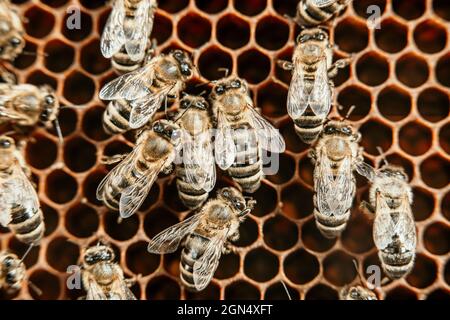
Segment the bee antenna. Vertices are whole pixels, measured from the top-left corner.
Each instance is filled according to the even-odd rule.
[[[59,142],[61,146],[64,144],[64,140],[63,136],[59,122],[60,121],[56,118],[54,121],[54,126],[58,136]]]
[[[84,106],[77,106],[73,105],[75,106],[63,106],[59,107],[60,110],[65,109],[84,109]]]
[[[33,243],[31,244],[30,245],[26,251],[23,255],[19,263],[19,264],[23,262],[26,257],[30,252],[34,245]]]
[[[177,117],[174,121],[174,123],[177,123],[184,115],[192,106],[193,105],[193,101],[192,100],[188,106],[187,106],[186,110],[182,112],[182,114]]]
[[[361,284],[364,284],[365,282],[365,281],[362,276],[360,272],[359,273],[358,262],[357,263],[356,259],[353,259],[352,261],[356,271],[358,275],[359,281],[360,279]]]
[[[42,290],[38,287],[32,282],[28,279],[26,280],[30,288],[39,296],[41,296],[43,294]]]
[[[229,68],[218,68],[217,70],[219,71],[223,71],[224,72],[224,76],[225,78],[228,77],[230,69],[229,71]]]
[[[203,90],[200,94],[197,95],[204,97],[202,96],[205,95],[207,92],[207,90]]]
[[[382,158],[383,163],[386,165],[390,164],[389,163],[386,158],[385,155],[384,151],[383,150],[380,146],[377,146],[376,148]]]
[[[27,56],[41,56],[48,57],[48,54],[46,53],[41,53],[29,51],[23,51],[19,54]]]
[[[292,301],[292,298],[286,285],[283,280],[280,280],[281,283],[290,301],[291,299]]]
[[[347,113],[343,119],[343,120],[347,120],[351,114],[352,114],[356,107],[357,106],[354,105],[350,106],[350,107]]]

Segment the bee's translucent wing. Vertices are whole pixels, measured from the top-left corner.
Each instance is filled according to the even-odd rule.
[[[387,203],[385,197],[381,193],[377,193],[376,198],[376,213],[374,221],[373,232],[374,242],[376,246],[379,250],[385,249],[392,241],[392,237],[395,233],[395,226],[391,217],[390,213],[390,209]]]
[[[320,8],[329,6],[330,5],[338,1],[336,0],[311,0],[311,3]]]
[[[219,264],[224,244],[227,238],[228,229],[220,231],[214,238],[209,240],[204,252],[200,257],[194,264],[193,269],[193,276],[194,282],[196,289],[200,291],[204,289],[210,282]]]
[[[399,236],[402,243],[408,251],[414,251],[416,247],[416,231],[414,218],[411,210],[411,206],[406,195],[403,196],[399,210],[399,218],[395,227],[395,231]]]
[[[119,204],[119,210],[121,218],[127,218],[134,214],[139,208],[145,199],[149,192],[153,184],[166,163],[166,159],[164,158],[156,162],[151,164],[148,170],[139,177],[133,184],[122,191]]]
[[[12,218],[11,213],[11,209],[14,202],[14,190],[16,186],[8,181],[2,181],[0,184],[1,190],[2,190],[0,194],[0,224],[5,227],[10,223]]]
[[[176,251],[182,239],[189,234],[193,232],[196,228],[198,224],[203,213],[201,210],[200,212],[185,220],[164,230],[157,235],[149,242],[148,247],[148,252],[156,254],[162,254],[171,253]]]
[[[131,104],[132,108],[130,116],[130,128],[134,129],[139,128],[148,123],[148,122],[154,114],[160,107],[173,87],[174,86],[166,86],[161,88],[157,91],[149,94],[139,99],[132,101]]]
[[[99,285],[95,280],[91,278],[88,283],[88,288],[86,289],[87,291],[86,300],[107,300],[107,298],[101,287]]]
[[[146,0],[142,0],[138,5],[133,18],[134,20],[133,24],[136,28],[132,28],[130,33],[128,34],[127,30],[125,31],[125,35],[127,39],[125,46],[126,50],[128,54],[132,60],[137,61],[143,59],[145,54],[146,49],[153,24],[153,15],[150,19],[149,17],[150,1]]]
[[[344,158],[341,163],[336,177],[333,176],[333,172],[331,167],[331,163],[327,156],[320,152],[320,158],[317,162],[317,174],[315,174],[315,186],[318,208],[321,213],[327,215],[343,215],[351,206],[353,199],[354,190],[355,186],[352,180],[351,166],[351,162],[349,157]]]
[[[366,178],[370,181],[372,182],[374,180],[376,173],[374,168],[370,165],[362,161],[359,161],[355,163],[355,168],[358,173]]]
[[[295,66],[290,85],[288,93],[287,105],[287,109],[288,113],[292,119],[296,119],[303,115],[308,105],[308,99],[309,93],[308,93],[304,77],[304,74],[301,63],[295,63]]]
[[[202,133],[194,137],[191,136],[187,131],[183,130],[183,162],[186,175],[186,182],[188,183],[197,190],[203,189],[208,192],[212,190],[215,184],[216,179],[215,164],[211,142],[211,138],[209,132]]]
[[[28,120],[28,118],[26,115],[11,109],[5,107],[5,101],[2,102],[3,98],[7,98],[5,97],[0,97],[0,119],[3,118],[4,118],[8,120],[18,121],[23,120]]]
[[[106,100],[113,100],[117,99],[134,100],[141,98],[151,93],[149,89],[153,81],[154,73],[154,64],[152,60],[148,64],[141,68],[129,73],[122,75],[105,85],[101,90],[99,94],[99,98]]]
[[[104,57],[110,58],[121,49],[122,46],[125,42],[125,37],[123,28],[123,24],[125,17],[125,9],[123,0],[115,0],[111,13],[108,19],[102,34],[101,41],[101,51]]]
[[[322,59],[319,63],[316,71],[315,78],[311,92],[309,96],[308,103],[315,115],[321,117],[325,117],[329,113],[331,105],[331,91],[329,86],[327,70],[326,59]]]
[[[285,151],[285,142],[278,129],[277,129],[270,123],[251,106],[248,106],[247,109],[249,110],[250,116],[252,120],[254,128],[258,137],[258,142],[263,149],[269,151],[277,153],[281,153]]]
[[[233,131],[230,127],[223,113],[219,111],[218,114],[218,125],[214,148],[216,164],[223,170],[227,170],[234,162],[236,155],[236,148],[233,136]]]
[[[129,154],[105,176],[98,186],[96,192],[96,196],[99,201],[104,200],[104,188],[108,182],[111,182],[114,186],[120,183],[123,177],[128,175],[135,166],[136,154],[140,153],[141,147],[142,149],[142,144],[137,144],[134,148],[132,152]]]
[[[129,289],[125,281],[121,278],[117,278],[112,284],[111,289],[111,293],[117,295],[119,301],[120,300],[136,300],[136,298],[132,291]]]

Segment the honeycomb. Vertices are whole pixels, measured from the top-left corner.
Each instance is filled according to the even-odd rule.
[[[20,82],[38,84],[47,83],[56,88],[63,105],[85,107],[62,109],[60,118],[65,145],[59,146],[55,131],[39,129],[34,132],[25,152],[37,184],[47,227],[41,246],[34,248],[25,260],[29,278],[43,292],[40,296],[26,285],[17,294],[1,297],[11,299],[75,299],[83,295],[83,290],[70,290],[66,288],[67,266],[77,264],[81,247],[102,237],[113,245],[127,276],[142,275],[132,289],[140,299],[288,299],[281,282],[286,284],[293,299],[336,299],[342,285],[359,282],[352,258],[359,262],[360,269],[379,262],[372,238],[372,222],[357,209],[359,202],[367,197],[368,185],[358,177],[358,191],[351,220],[342,236],[335,240],[323,239],[314,223],[312,196],[312,165],[307,157],[308,146],[300,141],[286,112],[286,97],[290,74],[276,67],[276,59],[290,59],[298,29],[283,18],[283,14],[295,15],[296,0],[160,0],[153,33],[162,52],[177,47],[196,52],[195,57],[201,76],[196,82],[216,79],[223,75],[217,68],[227,68],[249,81],[256,105],[281,131],[287,143],[287,152],[281,155],[279,173],[266,179],[254,196],[258,202],[255,210],[242,226],[237,253],[223,256],[212,283],[201,293],[189,293],[181,287],[178,279],[180,251],[164,256],[152,255],[146,252],[146,242],[160,231],[184,218],[188,213],[179,201],[173,176],[159,178],[138,214],[118,224],[117,213],[109,212],[95,198],[96,186],[109,170],[99,162],[102,155],[129,151],[132,145],[129,136],[109,137],[103,132],[100,123],[105,104],[97,98],[99,89],[115,76],[109,61],[100,55],[99,38],[110,10],[106,0],[13,0],[26,20],[26,51],[35,52],[36,56],[22,55],[13,63]],[[378,293],[380,299],[441,299],[450,297],[450,127],[449,120],[450,52],[449,35],[450,3],[446,0],[356,0],[334,22],[330,37],[337,45],[335,59],[353,51],[355,56],[351,64],[337,76],[335,100],[344,106],[343,110],[332,109],[332,115],[345,114],[352,104],[358,106],[349,118],[362,133],[366,160],[374,165],[381,159],[375,147],[382,146],[390,162],[404,165],[410,177],[415,199],[413,208],[418,230],[417,258],[413,271],[404,279],[388,283]],[[23,254],[27,248],[3,228],[0,233],[1,249]],[[380,29],[369,29],[367,23],[367,6],[376,4],[381,10]],[[65,22],[74,6],[81,9],[81,30],[67,29]],[[216,185],[225,186],[228,180],[222,175]]]

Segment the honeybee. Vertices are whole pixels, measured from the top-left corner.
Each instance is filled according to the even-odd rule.
[[[120,71],[130,65],[137,66],[133,62],[139,62],[143,60],[149,42],[149,38],[153,27],[154,16],[157,6],[157,0],[115,0],[113,6],[112,11],[105,26],[101,39],[101,50],[103,55],[107,58],[113,57],[113,66],[118,66]]]
[[[12,253],[2,252],[0,254],[0,289],[4,290],[7,292],[14,292],[20,290],[24,281],[26,277],[26,269],[25,265],[22,260]]]
[[[302,29],[297,38],[297,44],[293,56],[293,62],[279,60],[278,65],[285,70],[292,71],[292,78],[289,89],[287,103],[287,109],[288,113],[294,122],[296,132],[302,141],[308,144],[315,142],[321,130],[331,107],[334,84],[331,79],[337,75],[339,69],[346,66],[350,63],[351,58],[340,59],[333,63],[333,46],[330,44],[328,35],[326,31],[320,28],[313,28],[309,29]]]
[[[115,211],[119,211],[122,218],[128,217],[136,212],[146,197],[158,175],[162,171],[169,171],[179,149],[181,139],[181,131],[179,126],[171,121],[165,120],[159,120],[154,122],[151,129],[143,131],[139,136],[133,151],[124,157],[123,161],[119,164],[102,180],[97,189],[97,199],[104,202],[107,207]]]
[[[340,300],[378,300],[377,295],[373,291],[368,288],[367,283],[359,271],[357,263],[354,259],[353,261],[361,284],[353,286],[346,286],[340,290],[339,297],[340,295]]]
[[[17,11],[11,4],[9,0],[2,0],[0,3],[0,60],[12,61],[21,53],[25,46],[24,34],[25,34],[21,19]]]
[[[297,12],[295,20],[299,25],[314,26],[321,24],[331,19],[345,9],[352,0],[300,0],[297,7]]]
[[[36,192],[30,180],[30,173],[20,152],[17,148],[13,139],[6,136],[0,136],[0,186],[1,190],[0,197],[0,223],[5,227],[9,227],[15,235],[17,239],[25,243],[35,245],[39,244],[43,236],[45,227],[44,226],[43,214],[40,208],[39,200]]]
[[[148,252],[158,254],[164,254],[176,251],[182,239],[185,239],[180,264],[180,277],[182,282],[187,289],[193,291],[201,291],[208,285],[216,270],[222,253],[227,253],[232,249],[229,241],[236,241],[239,237],[239,225],[251,210],[256,202],[250,198],[245,199],[236,188],[227,187],[218,191],[217,198],[207,202],[197,214],[159,233],[148,245]]]
[[[275,128],[256,111],[249,93],[248,85],[245,80],[232,76],[230,76],[215,82],[213,89],[210,96],[213,104],[213,111],[217,121],[217,130],[215,138],[215,158],[217,163],[222,170],[227,170],[230,175],[242,188],[244,192],[251,193],[257,190],[264,176],[262,157],[262,149],[272,152],[281,153],[285,151],[285,143],[283,138]]]
[[[180,151],[181,160],[177,161],[176,170],[176,174],[177,178],[176,183],[180,198],[184,205],[191,209],[199,208],[208,198],[208,194],[214,187],[216,180],[215,162],[211,140],[211,133],[212,125],[209,112],[209,104],[206,99],[200,96],[185,95],[179,103],[179,110],[176,121],[182,130],[182,147]]]
[[[389,278],[395,280],[403,277],[409,273],[413,268],[417,241],[415,223],[411,208],[413,200],[413,195],[411,187],[408,183],[408,177],[403,168],[391,164],[385,163],[382,167],[376,170],[368,165],[360,172],[370,180],[372,184],[369,193],[370,203],[365,201],[361,202],[361,208],[365,211],[375,215],[373,227],[373,234],[374,240],[383,269]]]
[[[314,200],[316,224],[321,233],[328,238],[335,238],[343,231],[350,216],[350,211],[355,193],[356,185],[355,178],[353,174],[353,170],[360,170],[359,167],[364,167],[362,149],[358,144],[361,137],[360,133],[355,131],[351,124],[344,119],[342,120],[331,120],[325,124],[324,130],[320,134],[316,146],[308,153],[315,165],[314,172],[314,189],[315,191]]]
[[[123,271],[119,265],[114,262],[115,256],[113,249],[107,245],[98,243],[98,245],[89,247],[84,249],[82,255],[82,280],[83,286],[87,292],[86,300],[136,300],[136,298],[129,288],[135,281],[131,279],[125,279]]]
[[[58,133],[61,139],[61,134],[57,117],[60,109],[59,101],[53,89],[49,85],[36,86],[29,84],[20,84],[16,85],[3,83],[0,83],[0,124],[6,123],[10,123],[16,126],[23,127],[31,127],[36,125],[40,125],[49,128],[54,125]]]
[[[100,98],[106,100],[115,100],[108,104],[108,105],[103,117],[103,124],[106,131],[110,133],[121,133],[127,130],[139,128],[146,124],[152,117],[156,111],[168,97],[176,97],[185,88],[185,82],[192,78],[193,74],[193,65],[191,59],[186,52],[176,50],[166,55],[163,54],[153,58],[143,67],[137,70],[121,76],[104,86],[100,92]]]

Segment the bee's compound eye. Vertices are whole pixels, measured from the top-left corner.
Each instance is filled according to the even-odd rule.
[[[319,33],[318,35],[317,33],[316,39],[320,41],[324,40],[325,39],[325,35],[323,33]]]
[[[14,37],[10,39],[10,42],[13,47],[15,47],[19,46],[22,42],[19,38],[15,37]]]
[[[189,104],[190,104],[188,100],[182,100],[180,106],[182,106],[180,107],[184,109],[188,108]]]
[[[3,260],[3,264],[6,268],[10,268],[12,266],[13,260],[11,257],[8,257]]]
[[[154,123],[153,127],[153,131],[158,132],[156,133],[161,133],[163,131],[163,127],[161,123],[157,122],[155,123]]]
[[[15,273],[11,271],[12,272],[8,272],[6,275],[6,282],[10,283],[14,283],[15,279]]]
[[[220,95],[224,93],[225,91],[225,90],[224,86],[220,85],[215,88],[215,92]]]
[[[47,95],[46,97],[45,95],[45,102],[47,105],[51,105],[55,102],[55,98],[51,95]]]
[[[227,198],[231,195],[230,194],[228,190],[224,190],[222,193],[222,195],[226,198]]]
[[[200,109],[206,109],[206,107],[204,103],[199,101],[199,102],[196,103],[196,107]]]
[[[174,52],[174,57],[179,60],[183,58],[183,55],[181,51],[178,50]]]
[[[237,210],[241,210],[241,211],[245,209],[245,204],[242,202],[238,200],[237,199],[234,203],[234,205]]]
[[[352,129],[349,127],[347,126],[342,128],[342,132],[347,135],[350,135],[352,133]]]
[[[0,142],[0,147],[4,149],[6,149],[10,147],[11,147],[11,141],[8,139],[1,139]]]
[[[359,296],[359,292],[358,294],[357,290],[353,290],[350,292],[350,296],[355,299],[357,299]]]
[[[326,127],[324,130],[325,134],[330,134],[334,133],[335,129],[334,131],[334,127],[330,126]]]
[[[231,82],[231,87],[234,88],[240,88],[241,86],[241,81],[239,80],[235,80]]]
[[[191,75],[191,71],[189,65],[185,63],[180,64],[181,72],[184,75],[189,76]]]

